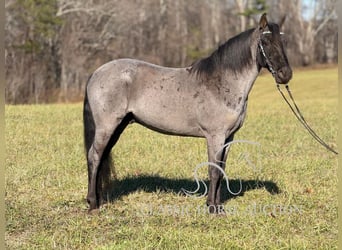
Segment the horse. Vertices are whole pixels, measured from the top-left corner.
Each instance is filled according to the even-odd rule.
[[[207,143],[208,160],[224,169],[229,149],[223,147],[233,140],[235,134],[241,127],[245,119],[249,94],[254,83],[262,68],[268,69],[278,84],[287,84],[292,77],[292,70],[289,64],[280,30],[279,24],[268,22],[265,12],[261,17],[256,28],[249,29],[226,41],[207,57],[197,61],[188,67],[182,68],[173,68],[160,66],[139,60],[123,58],[111,61],[100,66],[87,80],[83,110],[83,116],[85,147],[88,170],[88,188],[87,201],[89,205],[89,212],[99,209],[101,199],[101,178],[105,178],[110,160],[110,152],[118,140],[120,135],[129,123],[135,122],[155,131],[169,135],[205,138]],[[211,213],[215,213],[221,205],[221,187],[222,173],[215,167],[209,165],[209,189],[206,201]],[[216,153],[220,151],[220,159],[216,159]]]

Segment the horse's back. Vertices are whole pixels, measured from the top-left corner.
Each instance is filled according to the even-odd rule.
[[[96,69],[91,78],[90,85],[99,85],[103,86],[106,84],[131,84],[134,80],[146,78],[153,79],[153,77],[161,76],[165,76],[169,74],[177,75],[179,71],[184,72],[186,68],[175,68],[165,67],[143,61],[134,59],[125,58],[121,59],[117,59],[104,64],[97,69]],[[136,75],[140,73],[139,77]]]

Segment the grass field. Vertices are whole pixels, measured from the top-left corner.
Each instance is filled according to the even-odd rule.
[[[203,139],[173,137],[159,134],[134,124],[129,126],[112,152],[115,163],[116,178],[112,184],[113,201],[103,206],[98,214],[88,215],[85,199],[87,188],[87,174],[84,156],[82,129],[82,104],[67,104],[20,106],[6,106],[6,221],[6,244],[9,249],[310,249],[336,249],[338,233],[337,222],[337,157],[320,146],[299,124],[279,95],[270,74],[263,74],[257,80],[250,95],[247,120],[234,139],[251,141],[260,143],[260,147],[245,144],[233,145],[227,167],[227,171],[232,189],[237,191],[241,179],[244,190],[237,196],[229,195],[226,190],[224,205],[228,215],[224,217],[207,214],[205,210],[205,198],[188,197],[182,194],[181,189],[194,190],[196,186],[193,173],[197,164],[206,161],[206,145]],[[295,70],[290,86],[297,101],[309,123],[329,144],[336,148],[337,128],[337,67],[312,70]],[[244,161],[243,153],[246,149],[257,166],[253,167]],[[200,177],[206,178],[207,170],[200,170]]]

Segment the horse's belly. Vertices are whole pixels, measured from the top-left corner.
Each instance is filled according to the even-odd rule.
[[[151,100],[139,104],[131,111],[133,114],[137,122],[153,130],[167,134],[201,137],[203,136],[202,132],[199,127],[196,118],[195,110],[190,107],[188,103],[183,103],[183,105],[180,103],[173,103],[167,104],[164,102],[158,102]]]

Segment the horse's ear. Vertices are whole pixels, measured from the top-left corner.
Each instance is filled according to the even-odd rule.
[[[268,23],[266,16],[266,13],[264,13],[261,17],[259,23],[259,30],[261,31],[265,31],[263,30],[267,27]]]

